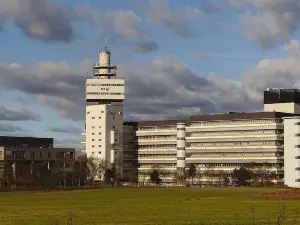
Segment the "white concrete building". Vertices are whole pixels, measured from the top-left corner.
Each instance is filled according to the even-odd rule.
[[[190,164],[194,164],[198,171],[199,176],[195,177],[195,183],[207,186],[212,186],[220,181],[220,176],[229,176],[234,169],[248,164],[267,165],[270,171],[274,171],[278,175],[278,179],[273,182],[283,183],[283,122],[282,117],[292,115],[287,113],[267,112],[260,112],[258,113],[243,113],[212,115],[205,115],[193,116],[185,121],[174,121],[170,120],[162,121],[146,121],[135,123],[126,123],[126,127],[132,126],[131,134],[124,133],[124,137],[130,136],[133,137],[124,147],[124,152],[136,152],[137,158],[138,179],[140,183],[145,183],[149,182],[149,175],[155,166],[163,173],[163,183],[175,183],[174,176],[175,174],[188,168]],[[133,168],[134,166],[129,164],[130,160],[127,159],[125,168]],[[130,159],[135,160],[134,156],[128,156]],[[134,135],[132,129],[136,129]]]
[[[284,118],[284,131],[285,129],[284,136],[284,184],[290,187],[296,188],[300,188],[300,117],[288,117]]]
[[[199,173],[195,180],[207,186],[211,186],[219,182],[221,177],[230,177],[233,170],[242,166],[252,165],[265,166],[277,175],[273,182],[284,184],[288,186],[300,188],[300,117],[296,116],[300,114],[300,91],[295,89],[269,89],[264,92],[264,112],[246,113],[227,113],[215,115],[204,115],[192,116],[184,120],[147,121],[139,122],[123,122],[123,102],[125,98],[125,84],[124,79],[116,78],[116,66],[112,66],[110,62],[111,53],[107,49],[99,54],[99,61],[94,66],[93,78],[87,78],[86,83],[86,129],[83,135],[87,157],[93,156],[102,159],[111,167],[117,165],[122,176],[132,181],[135,180],[141,183],[149,183],[149,175],[154,168],[158,168],[163,175],[163,183],[168,184],[175,183],[175,174],[188,168],[193,163]]]
[[[124,79],[116,78],[116,66],[111,65],[111,54],[106,47],[104,51],[99,53],[99,61],[94,66],[93,78],[86,79],[86,122],[85,133],[81,133],[84,139],[82,143],[85,144],[85,150],[88,157],[96,157],[106,161],[109,167],[116,165],[121,168],[123,163],[123,103],[122,103],[125,97],[125,84]]]

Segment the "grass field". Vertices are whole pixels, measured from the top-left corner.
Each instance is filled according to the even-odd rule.
[[[0,224],[28,224],[32,225],[41,224],[136,224],[250,224],[277,224],[278,207],[282,209],[282,204],[286,209],[286,215],[290,220],[287,224],[300,224],[300,217],[298,218],[300,207],[300,201],[291,201],[279,202],[275,200],[267,200],[256,197],[263,192],[279,191],[272,189],[237,188],[235,189],[216,189],[168,188],[164,189],[154,188],[118,188],[112,189],[108,189],[68,191],[48,192],[44,193],[40,192],[32,192],[0,193]],[[73,223],[66,223],[67,217],[74,219]],[[54,221],[58,218],[65,221],[60,223]],[[295,223],[291,221],[295,219]]]

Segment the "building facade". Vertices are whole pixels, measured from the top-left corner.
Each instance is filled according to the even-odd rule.
[[[23,147],[28,148],[26,147],[35,148],[53,148],[53,138],[45,138],[27,137],[23,137],[5,136],[0,136],[0,146],[7,147]]]
[[[300,117],[285,117],[284,120],[284,160],[285,164],[284,165],[284,177],[285,185],[295,188],[300,188]]]
[[[106,47],[104,51],[99,53],[99,61],[94,66],[93,78],[86,79],[86,124],[85,131],[82,135],[84,139],[82,143],[85,145],[85,151],[88,157],[93,157],[98,158],[106,162],[109,167],[118,166],[122,174],[123,154],[123,101],[125,98],[125,84],[124,79],[116,78],[116,66],[111,65],[110,58],[111,54]]]
[[[220,175],[230,177],[232,170],[248,164],[267,165],[269,169],[278,175],[278,179],[275,182],[283,183],[283,166],[284,137],[283,133],[284,127],[282,118],[292,114],[276,112],[261,112],[259,113],[242,113],[192,116],[187,121],[153,121],[133,123],[126,123],[127,128],[127,132],[131,126],[131,134],[124,133],[124,137],[133,137],[128,143],[124,142],[124,152],[136,152],[136,154],[127,156],[128,163],[123,165],[133,168],[137,165],[138,175],[138,179],[140,183],[145,183],[149,182],[149,175],[154,168],[159,169],[163,175],[162,178],[164,183],[171,184],[176,182],[174,179],[179,172],[188,168],[192,163],[196,166],[199,176],[195,178],[195,181],[207,186],[214,185],[218,180]],[[137,155],[135,163],[135,155]]]

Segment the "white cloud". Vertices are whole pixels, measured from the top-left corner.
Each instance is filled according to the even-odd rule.
[[[0,0],[0,18],[5,18],[0,21],[0,29],[4,27],[6,22],[10,20],[13,20],[16,26],[20,28],[24,33],[30,37],[38,39],[46,42],[51,41],[57,41],[68,42],[72,40],[74,33],[72,23],[75,18],[72,8],[49,0]]]
[[[296,0],[234,0],[230,0],[234,5],[238,5],[249,4],[253,6],[260,11],[254,13],[249,11],[246,12],[244,16],[244,35],[251,40],[255,41],[260,43],[262,47],[270,48],[275,46],[280,41],[288,41],[291,37],[300,27],[300,1]]]
[[[0,105],[0,120],[15,121],[29,121],[27,120],[36,121],[41,121],[41,117],[32,111],[28,109],[22,108],[12,108],[2,105]]]

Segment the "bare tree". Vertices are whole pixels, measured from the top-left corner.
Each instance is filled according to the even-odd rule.
[[[177,171],[177,173],[175,173],[175,177],[176,183],[182,186],[185,186],[186,185],[186,181],[188,176],[187,171],[183,170],[184,171]]]
[[[217,185],[220,187],[227,187],[229,185],[230,179],[229,181],[228,174],[223,170],[218,170],[217,172],[216,170],[217,181]]]
[[[207,166],[203,172],[204,178],[205,176],[206,182],[204,182],[208,185],[212,186],[214,184],[215,172],[213,169],[213,167],[209,165],[210,166]]]
[[[201,170],[198,170],[196,174],[195,180],[195,184],[198,186],[201,186],[202,187],[204,181],[203,180],[203,174]]]
[[[191,179],[191,184],[193,187],[194,181],[195,176],[196,178],[197,169],[195,165],[196,164],[190,164],[188,169],[187,174],[188,178]]]
[[[106,161],[97,157],[96,157],[90,156],[92,157],[87,158],[87,177],[90,182],[92,182],[94,188],[95,185],[95,181],[98,180],[103,180],[103,176],[105,171],[107,167],[107,165]]]
[[[273,180],[277,178],[277,176],[276,172],[271,169],[272,166],[270,164],[266,163],[252,163],[248,165],[248,169],[250,170],[251,174],[251,181],[252,185],[257,186],[263,187],[266,186],[270,186],[274,185],[274,184]]]
[[[73,175],[73,179],[77,185],[81,186],[86,183],[87,175],[87,170],[88,172],[87,165],[87,159],[85,155],[77,158],[73,164],[73,169],[72,167]]]

